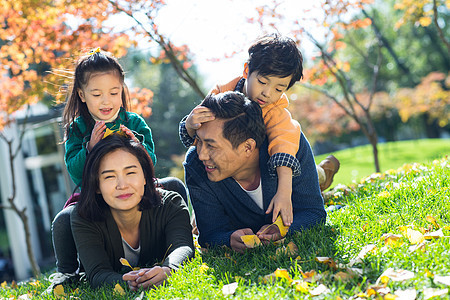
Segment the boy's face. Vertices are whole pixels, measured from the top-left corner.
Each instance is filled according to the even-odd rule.
[[[292,75],[283,78],[275,76],[262,76],[258,74],[259,73],[255,71],[248,75],[244,88],[244,94],[250,99],[258,103],[262,107],[264,107],[279,100],[282,95],[287,89],[292,77]]]

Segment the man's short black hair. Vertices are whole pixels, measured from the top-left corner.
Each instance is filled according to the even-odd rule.
[[[232,143],[233,149],[237,147],[243,142],[250,138],[254,139],[256,143],[256,147],[260,147],[265,138],[266,131],[262,114],[261,108],[257,103],[250,100],[243,94],[239,92],[230,91],[224,93],[208,95],[203,101],[201,105],[210,109],[215,116],[216,119],[224,119],[223,136]]]

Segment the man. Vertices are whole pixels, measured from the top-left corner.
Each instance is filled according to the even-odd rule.
[[[228,92],[207,96],[201,105],[209,108],[215,116],[214,120],[203,123],[196,133],[196,146],[189,149],[184,164],[187,185],[196,216],[196,220],[199,233],[199,243],[203,246],[226,245],[239,252],[247,248],[241,239],[241,235],[256,234],[262,240],[278,240],[282,237],[276,225],[265,230],[271,223],[271,215],[265,213],[271,200],[277,191],[277,178],[269,174],[267,163],[269,159],[267,140],[260,106],[255,102],[251,101],[239,92]],[[292,178],[292,202],[294,219],[289,231],[299,231],[325,221],[326,215],[320,190],[316,168],[310,145],[301,133],[299,150],[296,156],[301,166],[301,175]]]

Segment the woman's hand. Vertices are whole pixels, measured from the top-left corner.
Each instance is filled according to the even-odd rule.
[[[87,146],[87,150],[90,152],[95,145],[103,138],[106,129],[106,125],[104,121],[96,121],[96,122],[91,133],[91,136]]]
[[[122,279],[127,282],[128,286],[129,286],[130,290],[135,291],[141,288],[145,289],[149,289],[149,288],[158,286],[164,282],[171,274],[171,269],[168,267],[162,267],[156,266],[152,268],[144,268],[136,271],[132,271],[127,273],[123,275]]]

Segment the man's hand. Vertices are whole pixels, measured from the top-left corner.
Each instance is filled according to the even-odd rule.
[[[96,122],[91,133],[91,136],[87,146],[87,150],[90,152],[93,148],[103,137],[106,130],[106,125],[104,121],[96,121]]]
[[[233,250],[237,252],[243,253],[246,248],[247,250],[247,246],[244,243],[241,238],[241,236],[246,235],[254,235],[253,231],[249,228],[243,228],[245,229],[241,229],[234,231],[230,237],[230,245]]]
[[[191,112],[188,116],[185,123],[188,134],[193,138],[195,134],[196,130],[200,128],[202,123],[214,120],[215,116],[213,114],[210,110],[210,109],[200,105],[197,105]]]
[[[261,227],[261,228],[256,234],[261,241],[266,244],[270,241],[274,242],[275,241],[280,240],[282,237],[279,229],[277,225],[271,224],[267,224]]]
[[[136,271],[132,271],[127,273],[123,275],[122,279],[127,282],[128,286],[129,286],[130,290],[135,291],[139,289],[139,288],[148,289],[152,287],[155,287],[163,283],[170,275],[170,268],[156,266],[152,268],[144,268]]]

